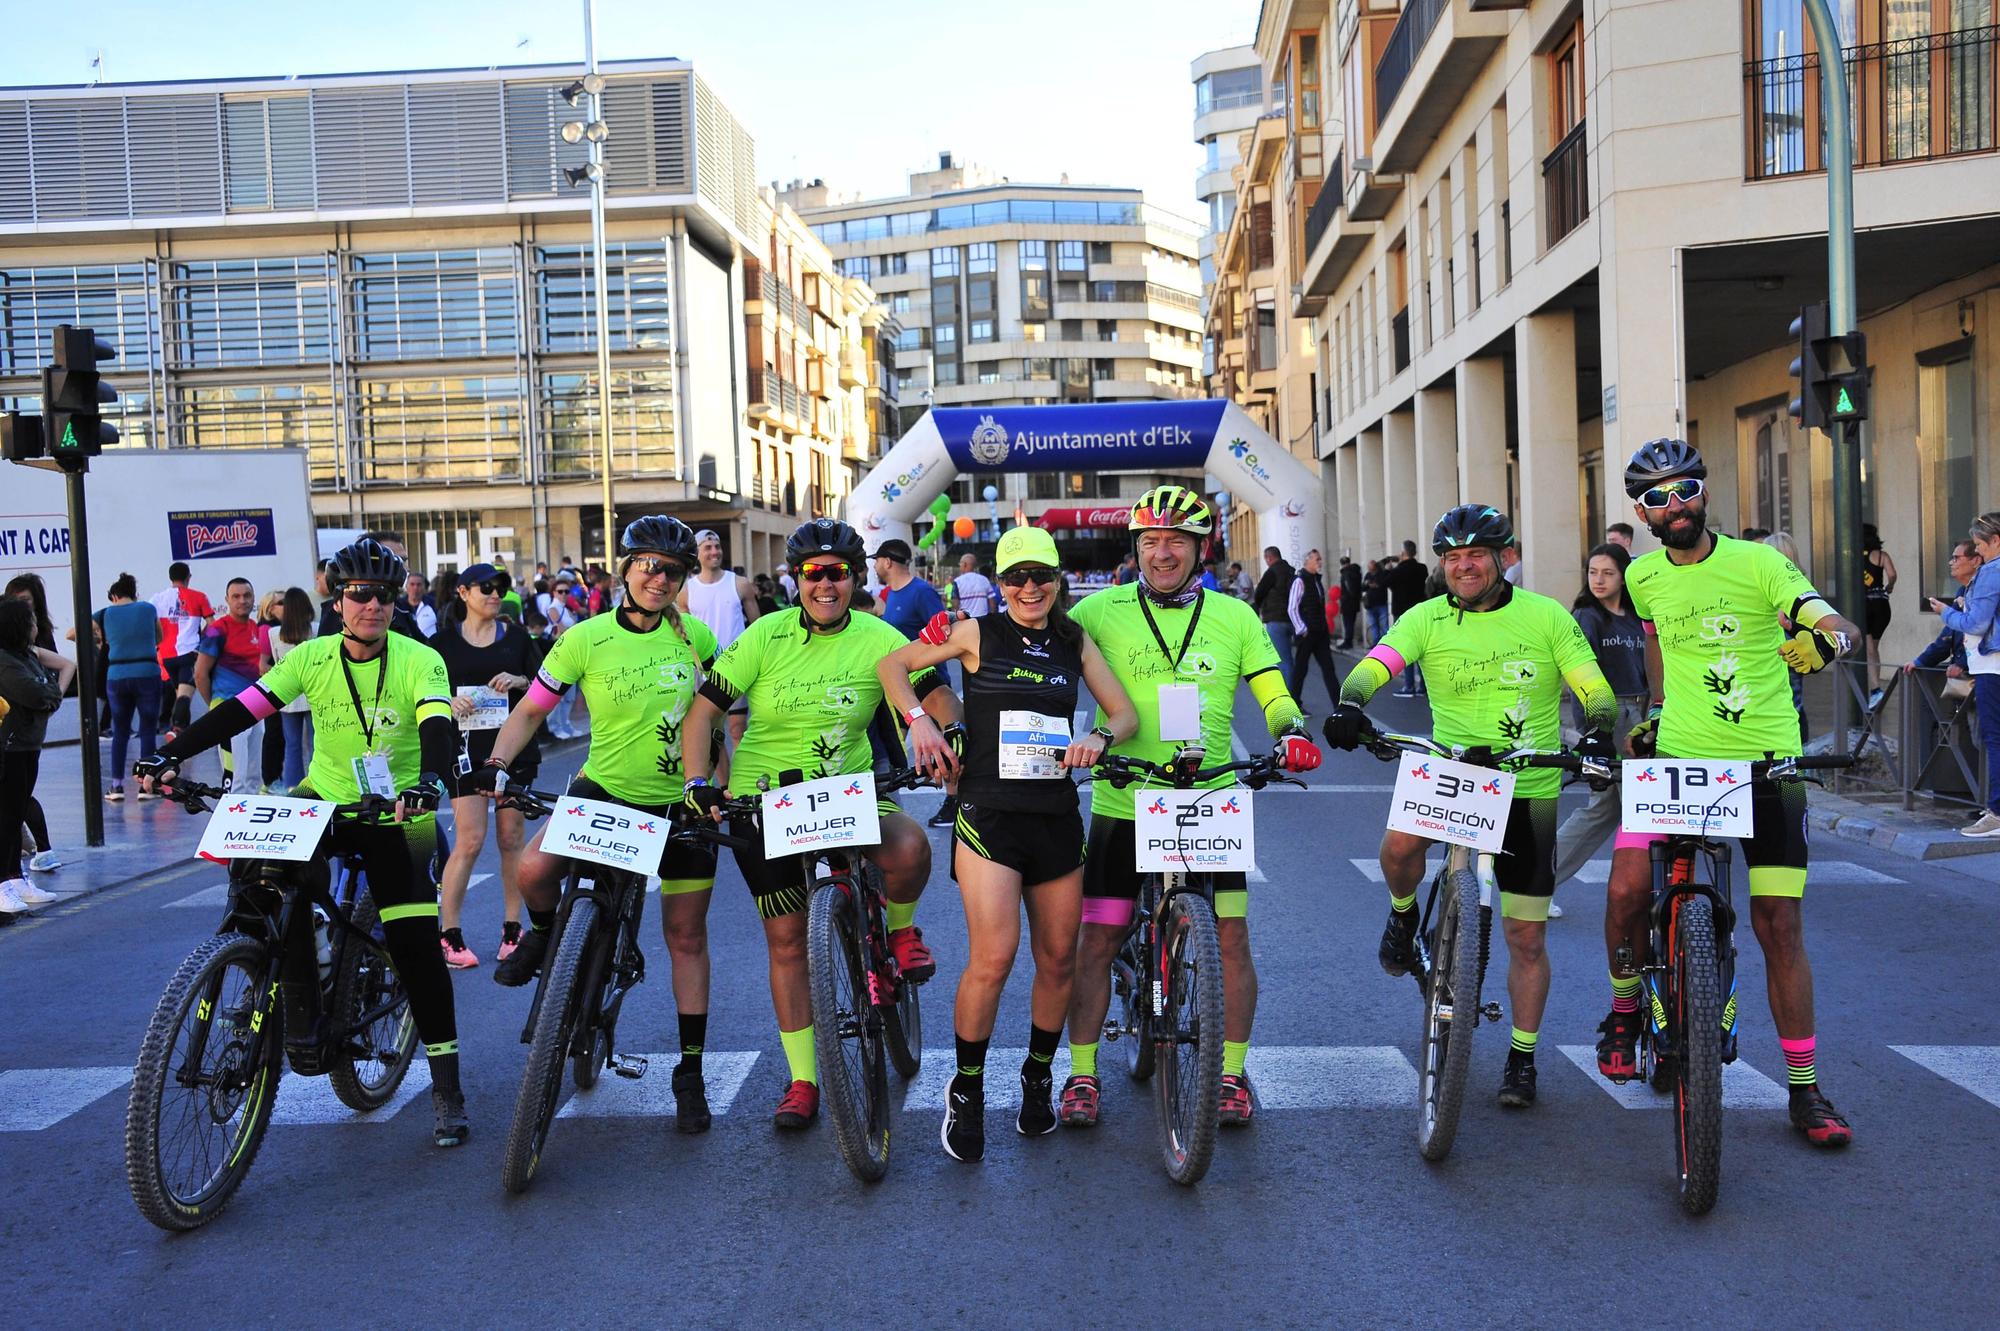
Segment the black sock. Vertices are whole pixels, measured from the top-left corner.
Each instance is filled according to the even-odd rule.
[[[465,946],[461,927],[453,927],[441,930],[441,937],[449,941],[453,947],[463,950]]]
[[[1023,1074],[1033,1080],[1043,1080],[1052,1078],[1052,1061],[1059,1044],[1061,1032],[1059,1028],[1055,1030],[1046,1030],[1032,1024],[1027,1058],[1022,1065]]]
[[[983,1077],[983,1067],[988,1046],[989,1039],[969,1040],[961,1036],[956,1036],[957,1064],[956,1071],[958,1078],[977,1081]]]
[[[457,1052],[429,1056],[427,1061],[433,1090],[447,1094],[462,1094],[459,1076],[459,1056]]]
[[[702,1059],[707,1019],[707,1013],[679,1014],[678,1021],[681,1050],[680,1067],[699,1073],[702,1068]]]
[[[520,923],[515,920],[508,920],[503,922],[502,938],[503,942],[517,942],[522,932]]]
[[[557,909],[541,910],[528,908],[527,912],[530,920],[531,927],[536,931],[545,932],[552,928],[556,918]]]

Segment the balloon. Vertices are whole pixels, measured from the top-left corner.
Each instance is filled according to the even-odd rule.
[[[921,550],[929,548],[940,541],[946,530],[945,524],[941,520],[925,535],[919,539],[916,548]]]
[[[947,518],[952,502],[949,492],[939,494],[928,507],[928,511],[940,520]]]
[[[961,539],[968,539],[972,537],[976,529],[974,520],[969,517],[960,517],[953,523],[953,530],[956,536]]]

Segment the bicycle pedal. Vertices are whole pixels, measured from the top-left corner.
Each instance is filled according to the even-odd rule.
[[[1488,1023],[1497,1023],[1501,1020],[1502,1012],[1500,1005],[1496,1002],[1488,1002],[1480,1011]]]
[[[626,1055],[613,1053],[607,1059],[607,1064],[618,1076],[630,1079],[638,1079],[644,1076],[648,1067],[648,1060],[640,1056]]]

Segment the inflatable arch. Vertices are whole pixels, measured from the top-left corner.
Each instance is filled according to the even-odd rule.
[[[847,500],[847,520],[862,532],[871,550],[885,538],[913,539],[913,525],[958,476],[1009,472],[1204,469],[1213,484],[1196,488],[1225,491],[1259,512],[1260,547],[1277,546],[1294,565],[1325,540],[1320,478],[1255,424],[1237,405],[1224,399],[1007,407],[938,408],[927,412],[859,483]],[[1232,556],[1251,564],[1256,551],[1232,551]]]

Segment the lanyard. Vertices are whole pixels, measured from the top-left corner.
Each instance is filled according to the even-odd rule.
[[[1142,613],[1162,653],[1168,661],[1174,673],[1178,673],[1179,667],[1189,648],[1201,615],[1204,598],[1198,595],[1195,599],[1192,613],[1178,655],[1170,651],[1150,609],[1147,598],[1142,591],[1138,598]]]
[[[357,687],[352,676],[348,658],[343,647],[338,651],[344,676],[357,717],[363,731],[365,745],[372,750],[374,728],[369,719],[370,711],[379,711],[379,705],[386,679],[388,648],[385,640],[383,651],[378,658],[380,669],[372,709],[364,710]]]

